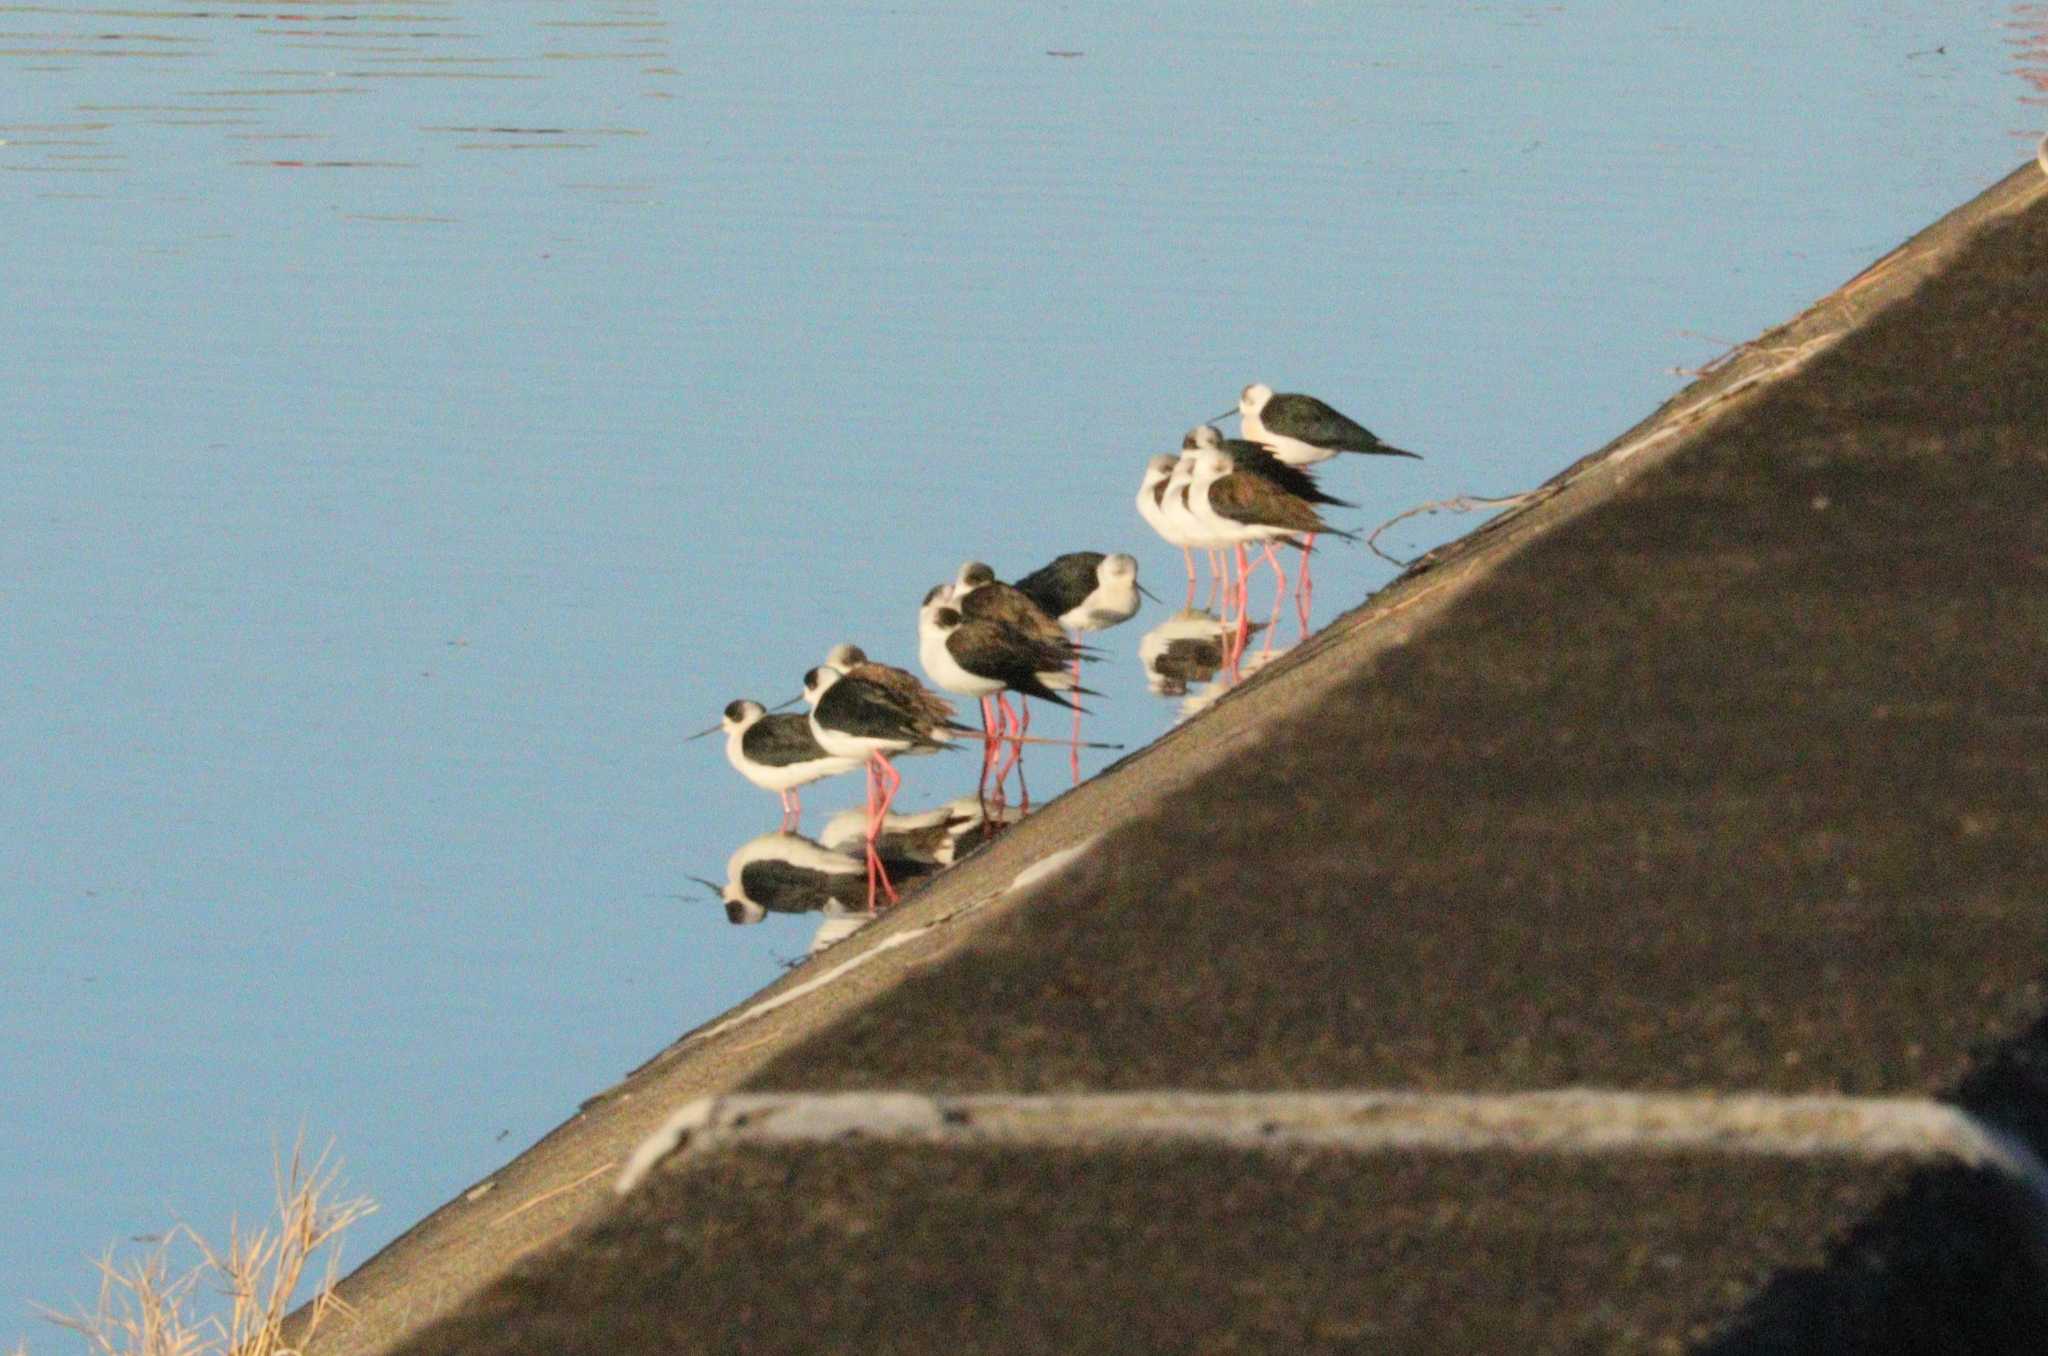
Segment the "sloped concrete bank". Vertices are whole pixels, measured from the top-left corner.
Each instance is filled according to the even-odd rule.
[[[459,1307],[489,1282],[611,1207],[611,1184],[638,1146],[684,1102],[734,1090],[765,1075],[787,1081],[810,1069],[831,1085],[846,1073],[817,1062],[815,1041],[879,1006],[911,977],[932,972],[1059,880],[1028,874],[1047,859],[1160,817],[1199,779],[1266,746],[1269,735],[1351,688],[1545,538],[1606,505],[1837,348],[1948,265],[1988,228],[2034,206],[2048,191],[2048,178],[2032,163],[1914,238],[1794,320],[1741,348],[1608,447],[1572,465],[1517,508],[1421,561],[1403,577],[1205,713],[1065,796],[910,897],[886,918],[780,980],[732,1013],[680,1039],[493,1175],[435,1212],[356,1270],[340,1289],[355,1316],[322,1329],[318,1356],[384,1351]],[[1083,851],[1072,869],[1085,871],[1091,858]]]

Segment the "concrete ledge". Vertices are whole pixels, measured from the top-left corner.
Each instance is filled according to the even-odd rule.
[[[1947,1160],[2003,1172],[2025,1186],[2036,1202],[2048,1207],[2048,1168],[2026,1147],[1956,1107],[1929,1099],[1738,1093],[1658,1094],[1588,1089],[1493,1094],[1461,1094],[1378,1091],[1330,1093],[1145,1093],[935,1096],[911,1092],[812,1094],[738,1094],[692,1100],[636,1149],[615,1186],[620,1195],[633,1190],[661,1163],[739,1144],[861,1141],[1097,1147],[1125,1141],[1191,1141],[1239,1147],[1308,1147],[1358,1152],[1417,1149],[1440,1152],[1647,1153],[1670,1152]]]

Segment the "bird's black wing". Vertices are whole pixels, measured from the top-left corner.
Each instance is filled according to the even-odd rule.
[[[1105,553],[1090,551],[1064,553],[1045,566],[1016,581],[1015,587],[1048,614],[1056,619],[1082,604],[1098,585],[1097,573]]]
[[[834,683],[819,700],[815,715],[821,725],[849,734],[920,742],[915,714],[906,710],[887,690],[874,683],[849,675]]]
[[[1258,475],[1305,502],[1342,507],[1357,507],[1353,503],[1323,494],[1312,474],[1303,468],[1290,465],[1257,443],[1244,440],[1227,440],[1224,446],[1236,469]]]
[[[784,767],[822,759],[827,756],[814,738],[807,716],[772,714],[764,717],[746,730],[741,739],[741,752],[754,763],[770,767]]]
[[[1386,444],[1369,430],[1315,397],[1299,394],[1281,394],[1273,397],[1259,413],[1260,420],[1269,431],[1316,446],[1354,452],[1404,456],[1419,459],[1418,455]]]

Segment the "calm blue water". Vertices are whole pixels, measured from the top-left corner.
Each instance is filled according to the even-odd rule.
[[[10,242],[0,317],[0,666],[0,908],[13,946],[0,1001],[8,1090],[1,1133],[0,1348],[93,1285],[83,1257],[180,1219],[212,1234],[265,1209],[271,1149],[304,1127],[384,1209],[351,1242],[357,1260],[684,1030],[756,989],[810,938],[804,919],[735,930],[685,882],[776,821],[775,799],[738,781],[711,740],[682,745],[734,696],[779,700],[837,639],[908,664],[917,600],[970,556],[1016,576],[1064,549],[1134,550],[1170,598],[1181,566],[1130,510],[1141,463],[1255,379],[1324,395],[1428,462],[1338,465],[1325,479],[1368,527],[1423,499],[1524,489],[1634,420],[1722,347],[1784,317],[2030,154],[2044,65],[2015,45],[2038,11],[1950,0],[1844,7],[1447,4],[1127,5],[1110,13],[916,2],[893,7],[282,0],[259,11],[0,4],[0,187]],[[1104,639],[1100,736],[1141,742],[1168,724],[1133,658],[1144,616]],[[1332,551],[1318,571],[1325,616],[1390,574],[1365,552]],[[973,755],[906,768],[913,808],[971,789]],[[1382,543],[1405,556],[1471,522],[1408,523]],[[860,793],[812,788],[808,826]]]

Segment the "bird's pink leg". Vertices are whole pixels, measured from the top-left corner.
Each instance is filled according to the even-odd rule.
[[[793,791],[786,789],[779,793],[782,809],[781,832],[793,832],[800,822],[800,807],[793,804],[794,798]]]
[[[1006,741],[1007,719],[1006,694],[999,690],[990,700],[993,708],[991,718],[993,761],[991,803],[999,807],[1007,803],[1007,792],[1004,783],[1007,773],[1007,762],[1012,750]]]
[[[1020,795],[1020,812],[1029,813],[1030,798],[1022,762],[1023,737],[1028,734],[1031,709],[1026,698],[1020,694],[1018,705],[1020,716],[1015,732],[1017,736],[1015,765]]]
[[[1080,750],[1082,713],[1079,708],[1079,697],[1070,692],[1075,707],[1072,724],[1072,741],[1070,755],[1070,764],[1074,785],[1078,786],[1081,780],[1080,765]],[[1076,688],[1080,687],[1082,676],[1082,657],[1077,653],[1073,664],[1074,684]]]
[[[1021,765],[1022,745],[1014,740],[1019,731],[1017,716],[1008,704],[1006,691],[996,694],[996,703],[1001,723],[1000,736],[1004,742],[1002,757],[998,762],[996,777],[999,804],[1005,803],[1007,795],[1004,785],[1011,770]]]
[[[866,768],[867,792],[865,854],[867,873],[867,910],[871,915],[876,909],[877,882],[881,872],[881,864],[875,845],[878,824],[877,809],[879,802],[879,789],[875,758],[871,756]]]
[[[1306,640],[1309,632],[1313,587],[1311,568],[1311,556],[1316,534],[1305,535],[1297,593],[1297,611],[1302,640]]]
[[[876,754],[877,774],[883,788],[881,804],[877,817],[877,830],[886,822],[886,817],[900,784],[900,776],[886,757]],[[870,836],[869,851],[875,874],[892,905],[898,901],[898,893],[889,879],[874,846],[874,837]]]
[[[1000,746],[997,741],[997,732],[999,728],[991,697],[985,696],[979,699],[984,730],[984,748],[978,790],[978,797],[984,816],[984,831],[987,829],[990,798],[989,784],[991,770],[998,758]],[[997,797],[1001,796],[1001,789],[998,784]]]
[[[1239,678],[1239,662],[1249,636],[1248,586],[1252,567],[1244,543],[1239,542],[1235,549],[1237,572],[1236,592],[1238,604],[1237,621],[1229,651],[1229,669],[1233,682]]]
[[[1227,558],[1221,549],[1212,548],[1207,551],[1210,583],[1207,605],[1212,609],[1217,606],[1219,589],[1223,592],[1222,606],[1227,614],[1231,601],[1227,578]]]
[[[1184,560],[1187,576],[1187,593],[1185,607],[1192,609],[1197,586],[1196,573],[1192,549],[1188,547],[1183,547]]]
[[[1262,654],[1270,654],[1277,631],[1279,612],[1285,601],[1287,581],[1271,541],[1264,546],[1264,556],[1276,575],[1276,590],[1272,612],[1267,628],[1267,634],[1262,649]]]

